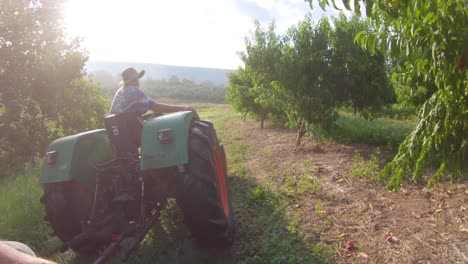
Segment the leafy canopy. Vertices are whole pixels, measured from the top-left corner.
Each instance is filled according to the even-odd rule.
[[[381,53],[372,54],[368,51],[361,49],[360,45],[354,43],[355,35],[362,31],[369,29],[369,24],[356,15],[348,19],[344,14],[340,14],[338,18],[333,18],[334,30],[332,37],[332,64],[333,83],[336,87],[336,92],[339,100],[352,107],[355,114],[359,112],[360,115],[366,118],[373,117],[382,110],[382,107],[394,101],[395,95],[390,83],[388,71],[389,71],[384,55]]]
[[[352,9],[350,0],[342,0],[344,7],[360,15],[360,4],[363,4],[374,31],[363,31],[356,36],[356,40],[365,48],[373,52],[377,51],[394,56],[402,56],[406,59],[405,71],[396,76],[396,81],[416,87],[423,87],[436,90],[422,104],[418,116],[419,122],[415,129],[400,146],[398,153],[392,162],[388,164],[380,175],[381,179],[392,176],[388,186],[391,190],[398,190],[406,176],[411,174],[413,180],[419,181],[427,166],[433,162],[437,162],[438,170],[432,177],[428,185],[433,186],[449,168],[452,173],[452,180],[459,178],[466,169],[466,160],[468,127],[467,123],[468,117],[468,90],[466,61],[468,61],[467,21],[468,15],[468,2],[463,0],[435,0],[431,1],[415,0],[377,0],[355,1]],[[335,0],[316,0],[323,9],[327,4],[336,7]],[[313,0],[308,0],[312,8]]]
[[[296,144],[300,144],[302,137],[307,133],[314,135],[331,127],[337,116],[337,108],[344,104],[354,106],[363,115],[370,116],[391,100],[393,94],[388,82],[384,58],[380,55],[373,55],[361,49],[354,41],[354,33],[369,26],[357,17],[348,20],[344,15],[334,21],[334,28],[326,17],[314,24],[310,16],[306,16],[303,21],[291,27],[285,35],[280,36],[275,33],[275,26],[273,22],[265,29],[256,21],[255,30],[246,39],[246,53],[240,53],[246,67],[230,75],[230,85],[227,97],[236,110],[244,114],[253,113],[263,119],[270,113],[282,120],[286,119],[287,125],[297,130]]]
[[[283,98],[284,110],[288,118],[288,123],[293,127],[298,128],[298,136],[295,143],[299,145],[302,137],[306,132],[315,131],[330,127],[333,122],[336,118],[336,113],[335,109],[337,102],[329,74],[331,67],[330,59],[331,55],[330,44],[330,38],[332,33],[332,29],[328,19],[324,18],[319,21],[316,25],[313,25],[311,17],[307,16],[305,19],[289,29],[287,34],[284,38],[284,46],[281,61],[279,84],[277,89]]]
[[[246,51],[239,54],[245,66],[245,71],[252,84],[252,89],[249,93],[254,97],[253,114],[260,119],[262,128],[264,121],[270,113],[277,112],[278,106],[278,101],[273,85],[274,81],[278,80],[279,68],[280,67],[278,58],[281,56],[281,41],[280,36],[276,34],[275,29],[276,29],[274,21],[266,28],[263,29],[259,21],[255,21],[255,30],[251,32],[250,36],[245,38]]]
[[[77,39],[68,41],[63,32],[61,16],[58,7],[60,1],[53,4],[49,1],[29,0],[0,0],[0,157],[0,170],[17,165],[22,162],[32,160],[37,154],[42,153],[49,141],[56,137],[101,126],[107,109],[105,98],[101,97],[99,88],[84,76],[83,66],[87,59],[86,54]]]

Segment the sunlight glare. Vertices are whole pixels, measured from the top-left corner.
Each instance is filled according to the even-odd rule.
[[[239,64],[239,60],[235,54],[243,45],[243,36],[250,25],[249,19],[235,12],[230,1],[205,0],[201,1],[122,1],[102,0],[98,1],[88,0],[69,0],[65,8],[65,22],[68,34],[72,36],[84,36],[84,45],[90,52],[91,60],[142,62],[176,65],[229,68],[234,68]]]

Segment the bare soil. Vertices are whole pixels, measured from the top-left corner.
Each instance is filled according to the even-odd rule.
[[[468,263],[468,189],[466,183],[441,183],[433,190],[427,190],[426,185],[408,182],[396,193],[389,192],[383,185],[371,180],[364,180],[350,177],[349,172],[356,152],[367,158],[376,148],[365,145],[345,144],[328,141],[318,144],[306,138],[300,146],[295,146],[295,135],[294,131],[267,125],[264,129],[260,129],[258,124],[250,120],[231,119],[224,128],[231,133],[243,135],[240,143],[251,145],[253,149],[247,165],[258,181],[268,185],[274,190],[279,190],[292,170],[296,173],[309,173],[319,178],[320,188],[317,193],[305,192],[296,200],[297,205],[290,212],[298,221],[300,233],[304,240],[313,243],[334,244],[337,248],[335,258],[336,263]],[[392,154],[382,150],[381,160],[386,160]],[[277,179],[273,181],[268,179],[273,171]],[[354,246],[348,251],[346,246],[350,241]],[[321,205],[321,210],[317,211],[317,203]],[[392,237],[391,242],[387,241],[388,236]],[[309,167],[304,164],[314,164]]]

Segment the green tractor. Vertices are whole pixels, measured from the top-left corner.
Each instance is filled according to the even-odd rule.
[[[165,208],[168,198],[175,198],[184,215],[184,221],[198,245],[219,247],[228,246],[234,241],[234,226],[230,192],[228,186],[226,155],[223,146],[219,141],[212,123],[198,118],[196,113],[186,111],[164,115],[140,115],[136,113],[126,113],[110,116],[105,119],[106,129],[99,129],[57,139],[48,146],[40,179],[44,192],[41,202],[45,205],[46,219],[62,242],[62,252],[70,248],[77,252],[90,254],[101,253],[95,263],[102,263],[114,254],[122,240],[128,240],[130,245],[123,254],[125,260],[138,245],[146,234],[157,221],[161,211]]]

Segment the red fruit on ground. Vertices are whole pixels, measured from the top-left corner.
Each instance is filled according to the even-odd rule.
[[[350,251],[350,250],[354,249],[354,245],[355,246],[353,241],[349,241],[346,245],[346,250]]]
[[[386,239],[387,242],[392,242],[393,240],[392,236],[387,236]]]

